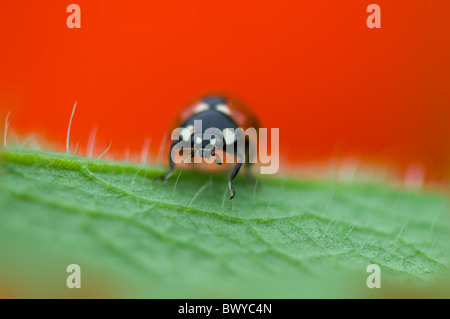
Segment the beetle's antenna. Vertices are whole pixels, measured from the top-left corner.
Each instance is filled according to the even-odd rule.
[[[107,149],[97,158],[100,159],[101,159],[103,155],[105,155],[110,148],[112,144],[112,140],[111,140],[109,145]]]
[[[11,113],[11,112],[10,110],[6,116],[5,121],[4,139],[4,147],[7,147],[7,133],[9,125],[9,117]]]
[[[75,102],[70,119],[70,120],[67,133],[66,144],[66,149],[67,153],[70,153],[69,142],[70,136],[70,132],[73,118],[74,114],[77,104],[77,102]]]
[[[87,152],[87,156],[90,158],[92,158],[93,152],[96,136],[97,131],[97,127],[93,127],[90,133],[88,141]]]
[[[142,148],[141,155],[141,164],[147,164],[147,157],[149,152],[149,148],[151,139],[150,138],[146,138],[144,141]]]

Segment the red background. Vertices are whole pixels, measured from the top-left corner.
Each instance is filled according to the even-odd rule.
[[[190,100],[212,90],[228,91],[246,101],[259,114],[263,127],[280,127],[281,154],[291,162],[324,160],[337,156],[354,156],[393,163],[402,169],[414,162],[425,166],[427,180],[446,180],[450,175],[450,28],[448,23],[450,4],[448,0],[388,1],[373,0],[381,6],[381,29],[367,29],[366,22],[368,1],[198,1],[71,1],[2,1],[0,5],[0,117],[11,111],[11,128],[20,134],[40,133],[48,140],[59,144],[63,151],[68,121],[74,102],[79,101],[72,128],[72,142],[80,142],[80,152],[85,149],[92,126],[98,126],[97,145],[104,147],[113,139],[112,151],[122,153],[126,147],[138,153],[145,138],[152,137],[151,152],[156,153],[163,135],[180,109]],[[81,6],[81,29],[68,29],[66,7],[73,2]]]

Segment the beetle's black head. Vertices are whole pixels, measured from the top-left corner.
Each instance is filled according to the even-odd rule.
[[[181,125],[180,130],[180,135],[179,140],[190,143],[190,147],[195,150],[197,154],[204,158],[208,158],[215,155],[215,150],[225,150],[228,145],[236,143],[237,139],[235,132],[238,126],[236,124],[232,119],[225,114],[214,109],[210,109],[194,114]],[[222,104],[221,98],[212,97],[208,97],[210,103],[215,98],[214,103]]]

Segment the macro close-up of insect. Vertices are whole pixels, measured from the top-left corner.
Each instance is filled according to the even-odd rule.
[[[450,298],[450,141],[449,108],[450,41],[448,24],[449,0],[386,1],[366,2],[356,1],[106,1],[0,1],[0,28],[3,32],[0,63],[0,298],[154,299],[145,314],[197,316],[300,313],[297,299],[426,298]]]
[[[230,200],[234,198],[236,193],[233,181],[243,165],[247,166],[247,174],[250,175],[250,165],[254,160],[254,151],[256,147],[256,136],[259,125],[258,119],[251,111],[240,103],[236,101],[221,95],[206,95],[190,105],[181,112],[175,126],[168,152],[170,170],[166,174],[156,177],[154,181],[159,180],[166,181],[178,167],[193,159],[204,159],[207,163],[211,162],[220,165],[232,162],[233,166],[229,175],[228,182],[230,194]],[[184,146],[183,153],[184,157],[178,164],[176,160],[176,152],[180,151],[180,146]],[[250,136],[244,134],[247,129],[252,129],[255,134]],[[203,161],[194,160],[194,163],[200,163],[204,166]],[[195,123],[201,123],[200,127]],[[232,161],[226,160],[231,157]]]

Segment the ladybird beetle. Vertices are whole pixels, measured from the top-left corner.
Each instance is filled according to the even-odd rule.
[[[215,157],[213,164],[223,165],[224,159],[231,155],[236,159],[240,159],[234,165],[231,171],[228,179],[228,183],[230,194],[230,200],[235,197],[235,189],[233,181],[239,172],[244,162],[249,169],[251,163],[250,158],[251,155],[250,150],[254,150],[256,146],[256,141],[243,134],[238,133],[251,128],[255,129],[256,135],[259,127],[259,123],[255,115],[247,108],[240,103],[231,98],[220,95],[207,95],[196,101],[182,111],[177,120],[175,127],[178,131],[177,138],[172,137],[169,149],[169,160],[170,170],[165,174],[154,178],[154,181],[160,179],[164,182],[168,179],[179,166],[185,163],[187,159],[191,159],[196,156],[203,159],[208,159]],[[190,154],[177,167],[172,156],[172,150],[181,142],[185,142],[190,150]],[[220,139],[221,143],[216,139],[216,135],[208,140],[201,137],[195,133],[201,133],[200,136],[206,136],[205,133],[208,129],[215,129],[221,133]],[[201,121],[201,132],[195,132],[196,121]],[[231,148],[232,154],[229,153]]]

